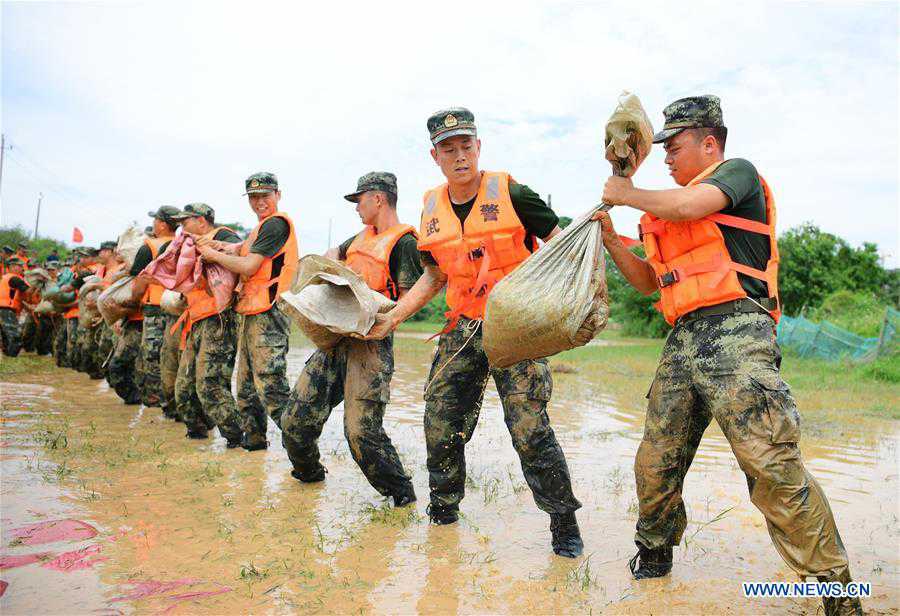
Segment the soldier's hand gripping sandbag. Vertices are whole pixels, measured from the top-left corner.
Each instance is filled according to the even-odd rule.
[[[120,320],[128,316],[140,306],[131,300],[134,276],[125,276],[116,281],[100,294],[97,300],[97,307],[107,325],[112,326]]]
[[[101,316],[98,309],[97,301],[102,291],[102,278],[95,275],[86,277],[78,295],[79,317],[79,326],[84,327],[91,327],[98,321]]]
[[[483,347],[492,366],[505,367],[524,360],[545,357],[586,344],[605,327],[609,313],[602,242],[599,236],[600,222],[591,219],[594,213],[605,206],[601,204],[574,222],[494,286],[488,299],[483,326]],[[652,126],[637,97],[624,91],[606,127],[606,157],[612,164],[615,174],[630,177],[646,157],[652,145]]]
[[[297,279],[290,292],[283,293],[279,305],[297,323],[301,330],[319,349],[326,350],[332,348],[343,338],[353,334],[363,336],[368,333],[375,321],[376,314],[390,310],[396,304],[381,294],[371,289],[356,272],[338,262],[318,255],[307,255],[300,260]]]

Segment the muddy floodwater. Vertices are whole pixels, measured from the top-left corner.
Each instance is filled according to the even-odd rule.
[[[148,614],[417,613],[815,614],[822,609],[815,599],[744,599],[741,581],[796,581],[770,544],[763,517],[750,503],[744,478],[717,426],[709,427],[683,490],[691,519],[671,577],[633,582],[625,565],[635,551],[632,536],[637,513],[632,463],[641,435],[647,379],[640,391],[615,386],[617,371],[580,366],[575,373],[557,374],[549,413],[569,462],[576,494],[584,505],[579,514],[586,554],[575,561],[554,556],[550,548],[549,517],[535,507],[507,433],[494,386],[489,384],[479,425],[467,450],[468,477],[460,524],[438,527],[428,525],[422,391],[433,345],[413,335],[397,339],[397,368],[385,425],[414,481],[419,500],[414,507],[394,510],[370,487],[352,460],[343,436],[341,407],[336,408],[319,443],[328,472],[326,482],[309,485],[294,481],[276,428],[270,421],[268,451],[226,450],[224,439],[187,440],[182,425],[164,419],[159,410],[125,405],[104,384],[72,371],[48,366],[2,382],[0,518],[0,614]],[[900,600],[900,524],[898,506],[898,423],[875,420],[832,436],[805,435],[801,444],[806,463],[829,497],[857,580],[871,583],[873,596],[863,604],[870,613],[896,613]],[[293,384],[312,348],[299,344],[290,350],[289,373]]]

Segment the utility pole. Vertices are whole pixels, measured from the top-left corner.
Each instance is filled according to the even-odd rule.
[[[328,242],[326,248],[326,250],[331,248],[332,244],[332,226],[333,218],[329,217],[328,236]]]
[[[36,221],[35,223],[34,238],[36,241],[38,234],[38,227],[40,214],[40,210],[43,194],[39,192],[39,197],[37,205]]]

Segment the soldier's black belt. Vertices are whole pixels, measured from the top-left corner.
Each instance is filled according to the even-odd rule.
[[[757,313],[768,314],[778,306],[774,298],[757,298],[753,299],[743,298],[711,306],[702,307],[684,315],[679,318],[679,322],[708,317],[744,313]]]

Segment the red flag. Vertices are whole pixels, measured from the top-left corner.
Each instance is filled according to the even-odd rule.
[[[79,243],[83,242],[83,235],[80,229],[74,226],[72,236],[72,243]]]

